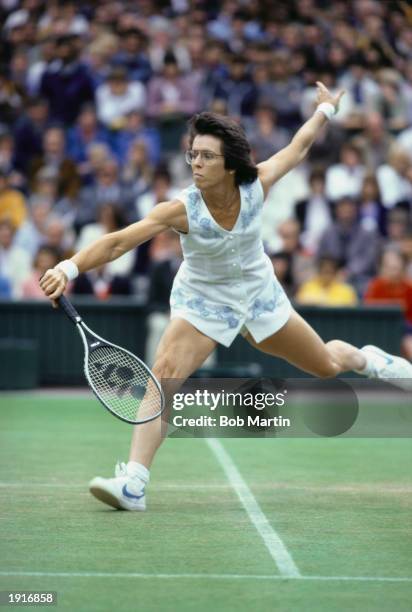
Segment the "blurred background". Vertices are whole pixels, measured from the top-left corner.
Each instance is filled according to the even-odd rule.
[[[412,6],[406,1],[244,0],[106,1],[0,0],[0,325],[4,354],[9,356],[14,340],[38,339],[51,320],[37,281],[43,272],[98,237],[142,218],[159,202],[170,199],[191,183],[190,167],[184,161],[187,119],[195,112],[210,110],[230,115],[244,126],[257,163],[281,150],[315,109],[316,81],[321,80],[333,92],[346,89],[339,113],[319,135],[306,161],[272,187],[264,209],[263,241],[280,281],[295,304],[314,317],[319,331],[363,343],[366,334],[412,360]],[[95,314],[95,304],[104,305],[109,316],[111,303],[123,323],[127,305],[133,305],[140,327],[128,337],[131,346],[151,363],[158,339],[167,321],[170,287],[182,257],[178,237],[172,232],[163,234],[109,265],[77,277],[67,291],[73,298],[82,297]],[[119,323],[118,341],[124,339],[124,327]],[[61,379],[39,375],[44,383]],[[41,357],[41,373],[45,368],[45,357]]]

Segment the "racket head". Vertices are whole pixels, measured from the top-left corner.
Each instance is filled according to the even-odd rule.
[[[162,413],[165,407],[164,394],[158,381],[146,364],[128,350],[100,339],[98,341],[89,343],[89,349],[85,356],[84,371],[89,384],[96,397],[114,416],[130,424],[142,424],[158,418]]]

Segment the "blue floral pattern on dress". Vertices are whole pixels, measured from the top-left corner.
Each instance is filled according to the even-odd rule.
[[[229,328],[233,329],[238,327],[240,321],[231,307],[226,305],[222,305],[216,306],[208,302],[202,297],[189,297],[180,289],[173,289],[171,295],[171,299],[174,303],[172,304],[175,308],[184,307],[195,312],[199,316],[206,319],[212,317],[216,317],[218,320],[226,322]]]
[[[258,213],[261,207],[261,203],[257,200],[254,201],[254,197],[253,188],[251,184],[249,185],[244,185],[243,188],[245,193],[245,197],[246,209],[241,212],[241,225],[243,230],[247,228]]]
[[[200,213],[201,203],[199,193],[194,189],[189,192],[187,200],[187,206],[190,220],[195,221],[193,222],[198,222]]]
[[[206,238],[220,238],[221,234],[212,228],[212,224],[211,220],[204,217],[202,217],[199,222],[199,224],[201,231],[201,235]]]
[[[213,229],[211,220],[206,217],[200,217],[201,211],[201,200],[199,192],[195,188],[189,192],[187,201],[188,203],[188,212],[190,220],[198,226],[200,230],[200,235],[205,238],[220,238],[221,234],[217,231]]]
[[[251,316],[252,320],[256,320],[258,317],[266,312],[273,312],[277,306],[279,298],[283,297],[283,292],[280,286],[273,284],[274,296],[271,300],[263,300],[259,298],[255,299],[251,306]]]

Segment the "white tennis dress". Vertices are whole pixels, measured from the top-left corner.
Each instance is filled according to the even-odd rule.
[[[185,204],[189,229],[188,234],[180,234],[184,259],[175,278],[170,298],[171,318],[183,318],[207,336],[226,346],[230,346],[238,333],[250,332],[256,342],[260,342],[280,329],[287,321],[291,312],[291,304],[275,275],[271,262],[264,252],[261,236],[261,216],[264,199],[263,187],[257,178],[253,183],[240,186],[240,213],[232,230],[225,230],[214,220],[207,207],[198,188],[193,184],[175,197]]]

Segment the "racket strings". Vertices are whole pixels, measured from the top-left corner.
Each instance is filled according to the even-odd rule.
[[[87,367],[87,375],[96,393],[110,410],[119,416],[129,421],[136,422],[145,420],[160,414],[162,407],[162,398],[160,390],[154,381],[150,372],[138,359],[120,348],[109,345],[104,345],[93,350],[89,355]]]

